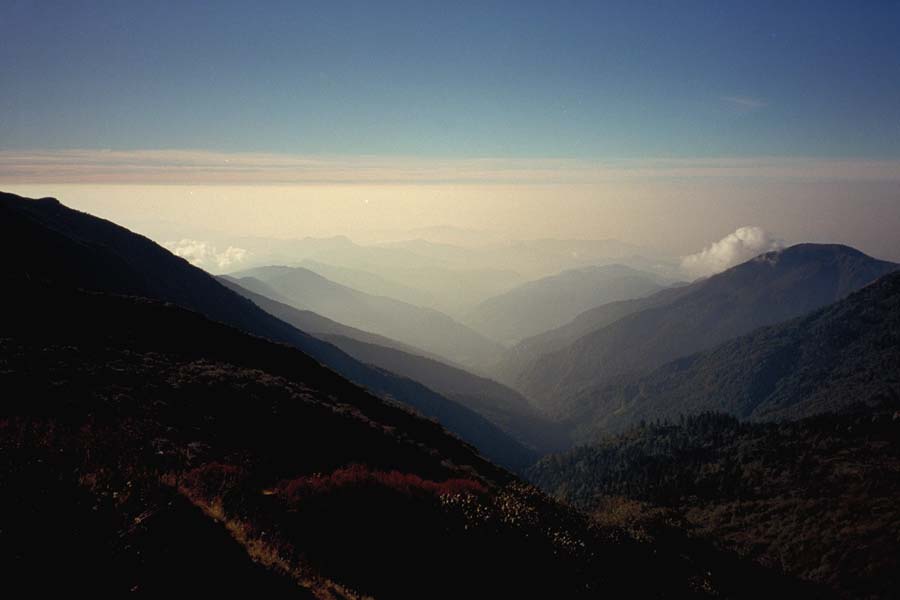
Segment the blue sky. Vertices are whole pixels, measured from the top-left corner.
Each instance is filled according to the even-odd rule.
[[[5,0],[0,20],[0,150],[105,149],[181,149],[321,155],[608,159],[612,158],[785,156],[896,159],[900,152],[900,2],[542,2],[162,2],[40,2]]]

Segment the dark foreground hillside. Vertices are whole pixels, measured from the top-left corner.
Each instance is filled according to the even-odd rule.
[[[594,597],[598,594],[637,597],[757,597],[761,594],[806,592],[790,581],[708,548],[686,548],[642,541],[621,528],[589,524],[579,513],[555,503],[483,459],[436,424],[384,403],[289,347],[254,338],[172,305],[18,282],[15,294],[4,295],[0,312],[0,389],[4,389],[0,432],[0,542],[7,587],[25,586],[35,593],[66,592],[236,593],[327,598]]]
[[[900,413],[897,400],[877,408],[859,407],[852,411],[777,424],[741,423],[729,415],[703,414],[673,424],[643,426],[594,446],[583,447],[566,454],[545,458],[531,470],[531,478],[548,492],[587,511],[593,511],[599,521],[641,529],[659,521],[680,522],[696,535],[760,562],[828,586],[848,598],[895,598],[900,596]]]
[[[473,445],[492,460],[509,468],[520,469],[533,463],[537,456],[534,451],[517,442],[484,417],[414,381],[362,363],[333,345],[313,337],[268,313],[249,300],[222,285],[218,280],[146,238],[108,221],[66,207],[52,197],[34,200],[0,192],[0,254],[11,258],[0,264],[0,274],[8,294],[15,294],[20,281],[41,282],[120,295],[138,296],[175,304],[249,333],[292,346],[377,395],[401,402],[430,417],[439,419],[443,425]]]

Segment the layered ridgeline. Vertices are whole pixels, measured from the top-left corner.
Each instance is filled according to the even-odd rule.
[[[487,298],[505,291],[528,278],[508,269],[480,266],[494,264],[482,259],[470,249],[418,241],[408,243],[360,245],[343,236],[327,238],[306,238],[294,240],[278,240],[254,238],[242,238],[237,242],[251,253],[245,268],[272,265],[283,265],[304,267],[342,285],[376,296],[386,296],[420,306],[425,306],[456,316]]]
[[[572,269],[586,268],[606,264],[624,264],[640,270],[663,273],[669,273],[675,270],[674,266],[662,260],[653,260],[643,257],[648,251],[644,248],[612,239],[599,240],[555,239],[539,239],[486,243],[482,240],[460,246],[458,242],[446,243],[416,239],[386,243],[375,247],[408,252],[454,269],[469,268],[473,265],[491,265],[498,270],[517,273],[527,281],[541,278]],[[497,292],[488,296],[496,296]]]
[[[3,265],[3,273],[12,280],[48,281],[76,288],[156,299],[194,310],[212,319],[265,338],[288,344],[303,351],[347,378],[381,396],[401,402],[443,422],[453,432],[475,446],[489,458],[511,468],[521,468],[534,460],[536,453],[515,440],[477,413],[412,380],[364,364],[334,346],[309,335],[269,314],[207,274],[149,240],[112,223],[65,207],[54,199],[30,200],[4,193],[0,198],[0,241],[10,256],[20,257]]]
[[[314,260],[305,259],[298,266],[308,269],[334,282],[375,296],[389,297],[418,306],[435,307],[437,301],[432,293],[393,281],[374,273],[359,269],[329,264]]]
[[[746,420],[775,420],[794,419],[842,409],[860,403],[871,405],[900,397],[900,271],[886,275],[841,301],[794,320],[760,329],[710,350],[672,361],[644,377],[622,378],[577,400],[574,413],[582,415],[577,426],[584,440],[597,431],[619,431],[640,421],[677,420],[679,415],[713,411],[725,413]]]
[[[530,470],[530,476],[545,490],[574,505],[595,514],[596,519],[640,531],[659,521],[683,522],[693,533],[756,560],[812,581],[826,584],[846,598],[896,598],[900,593],[900,437],[900,403],[896,392],[892,400],[875,407],[856,407],[847,411],[781,423],[746,423],[729,416],[708,413],[683,419],[677,424],[647,425],[595,445],[582,447],[562,455],[545,458]]]
[[[893,263],[877,260],[849,247],[837,245],[800,244],[783,250],[765,254],[717,275],[682,288],[664,290],[656,295],[633,302],[644,308],[635,312],[619,309],[623,316],[559,349],[543,355],[516,377],[516,388],[548,411],[564,418],[570,415],[577,399],[587,396],[621,376],[647,373],[674,359],[712,348],[722,342],[740,336],[760,327],[789,320],[836,301],[898,267]]]
[[[427,265],[407,267],[384,265],[377,261],[351,260],[348,267],[340,262],[345,257],[333,257],[327,254],[319,260],[304,260],[295,265],[291,262],[285,263],[308,269],[332,281],[371,295],[389,297],[411,304],[435,309],[457,318],[486,298],[506,290],[522,281],[522,277],[517,273],[507,270],[471,267],[483,263],[473,260],[450,269],[441,259],[428,260]],[[376,258],[386,248],[359,246],[361,257],[374,250]],[[329,260],[339,261],[335,264],[323,262]]]
[[[326,335],[342,336],[357,339],[382,346],[437,359],[437,356],[426,351],[384,336],[346,325],[308,310],[300,310],[290,305],[287,300],[272,288],[261,281],[252,277],[235,277],[227,275],[221,275],[216,278],[226,287],[251,300],[269,313],[305,332],[321,339]],[[260,303],[268,303],[264,308]]]
[[[407,240],[361,245],[343,236],[289,240],[242,238],[236,242],[249,252],[243,268],[271,265],[299,266],[313,271],[334,282],[373,295],[390,297],[416,305],[434,308],[459,319],[463,317],[481,302],[510,290],[518,285],[568,270],[594,267],[598,265],[622,264],[643,271],[670,277],[677,272],[677,265],[661,260],[642,257],[648,250],[613,240],[586,240],[544,239],[504,242],[490,241],[491,236],[477,233],[463,238],[426,241],[418,236],[440,234],[434,230],[397,232],[400,237],[409,236]]]
[[[310,270],[299,267],[278,267],[272,266],[252,269],[233,274],[235,278],[252,277],[267,285],[289,304],[298,309],[312,311],[347,325],[375,333],[418,347],[462,365],[483,370],[487,364],[495,362],[503,351],[500,346],[444,314],[432,309],[420,307],[387,297],[368,294],[331,281]]]
[[[684,293],[689,293],[688,285],[676,285],[645,297],[602,304],[585,311],[566,324],[527,338],[516,344],[505,353],[500,363],[491,370],[498,379],[514,386],[518,377],[532,368],[543,355],[562,350],[579,339],[624,317],[642,310],[670,303]]]
[[[493,380],[481,377],[432,359],[342,336],[324,336],[327,340],[359,360],[416,380],[482,415],[520,442],[542,455],[571,447],[568,434],[561,424],[551,420],[534,408],[521,394]]]
[[[662,289],[664,281],[658,276],[622,265],[605,265],[570,270],[523,284],[505,293],[486,300],[479,305],[466,317],[465,322],[474,329],[504,343],[514,343],[542,332],[562,326],[575,316],[591,308],[612,302],[642,297]]]
[[[560,451],[568,446],[568,439],[560,425],[549,420],[532,407],[522,395],[499,383],[445,363],[419,350],[381,336],[346,326],[309,311],[301,311],[275,299],[279,295],[260,281],[248,277],[240,279],[220,277],[224,284],[245,297],[270,314],[306,332],[330,343],[360,361],[413,380],[483,416],[521,443],[532,449],[538,454]],[[435,418],[452,430],[456,430],[454,416],[436,406],[422,411]]]
[[[0,389],[5,390],[0,424],[1,554],[7,566],[6,583],[39,593],[209,592],[325,598],[594,597],[598,594],[638,597],[753,597],[809,593],[788,580],[706,546],[689,548],[642,540],[619,527],[599,525],[554,502],[488,462],[437,424],[372,396],[293,347],[253,336],[170,303],[82,289],[116,286],[136,293],[163,285],[151,280],[159,268],[171,268],[170,293],[189,294],[176,263],[159,265],[153,244],[110,224],[64,208],[54,201],[28,201],[6,196],[0,205],[1,247],[8,252],[27,247],[33,256],[3,269],[8,291],[0,297]],[[145,272],[130,268],[147,260]]]
[[[641,271],[667,276],[677,273],[677,267],[663,260],[641,257],[648,250],[615,240],[539,239],[488,243],[482,238],[476,244],[472,239],[465,246],[415,239],[384,244],[372,248],[410,253],[432,262],[428,269],[393,270],[386,273],[392,280],[401,281],[416,288],[430,290],[436,307],[445,306],[450,313],[465,319],[482,302],[505,293],[519,285],[570,270],[591,269],[599,265],[622,264]],[[380,266],[369,260],[365,270],[382,273]],[[481,269],[473,269],[473,265],[481,265]]]

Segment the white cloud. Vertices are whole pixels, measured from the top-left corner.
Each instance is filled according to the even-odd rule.
[[[233,267],[243,262],[248,257],[248,252],[246,249],[229,246],[225,251],[217,255],[216,258],[219,268],[224,269]]]
[[[769,104],[765,100],[758,98],[746,96],[722,96],[720,99],[733,108],[743,112],[754,112],[766,107]]]
[[[248,258],[249,253],[246,249],[230,246],[221,252],[213,245],[199,240],[187,239],[166,242],[162,245],[174,254],[187,260],[194,265],[209,271],[220,272],[237,267]]]
[[[786,244],[783,240],[773,237],[770,233],[759,227],[753,226],[745,226],[737,229],[720,240],[713,243],[697,253],[684,257],[681,262],[681,268],[689,276],[693,278],[709,276],[751,259],[758,255],[766,252],[783,248]]]

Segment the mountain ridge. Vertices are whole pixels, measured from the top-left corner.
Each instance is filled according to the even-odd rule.
[[[600,384],[606,379],[623,375],[646,373],[676,358],[704,350],[763,326],[785,321],[832,303],[886,273],[897,269],[898,265],[872,258],[854,249],[839,245],[801,244],[779,251],[766,253],[714,276],[668,293],[675,297],[670,302],[631,313],[579,339],[561,350],[542,356],[531,369],[518,377],[516,388],[532,400],[553,413],[564,414],[572,397]]]
[[[675,420],[680,416],[712,411],[731,415],[741,419],[759,421],[792,420],[845,409],[858,404],[870,405],[900,399],[900,376],[893,367],[900,363],[900,272],[893,271],[837,302],[786,322],[761,328],[709,350],[671,361],[644,377],[618,381],[605,388],[590,390],[583,397],[585,404],[580,418],[588,418],[578,426],[584,431],[619,431],[640,421]]]
[[[612,264],[569,269],[553,275],[524,283],[507,292],[485,300],[466,316],[465,322],[473,328],[505,343],[512,343],[562,325],[577,315],[593,307],[614,301],[642,297],[664,288],[660,277],[624,265]]]
[[[262,281],[288,300],[291,305],[302,310],[309,310],[348,325],[385,336],[441,356],[454,362],[479,369],[495,360],[502,352],[502,347],[441,312],[413,305],[384,296],[374,296],[336,283],[304,267],[266,266],[237,272],[231,275],[238,277],[253,277]]]

